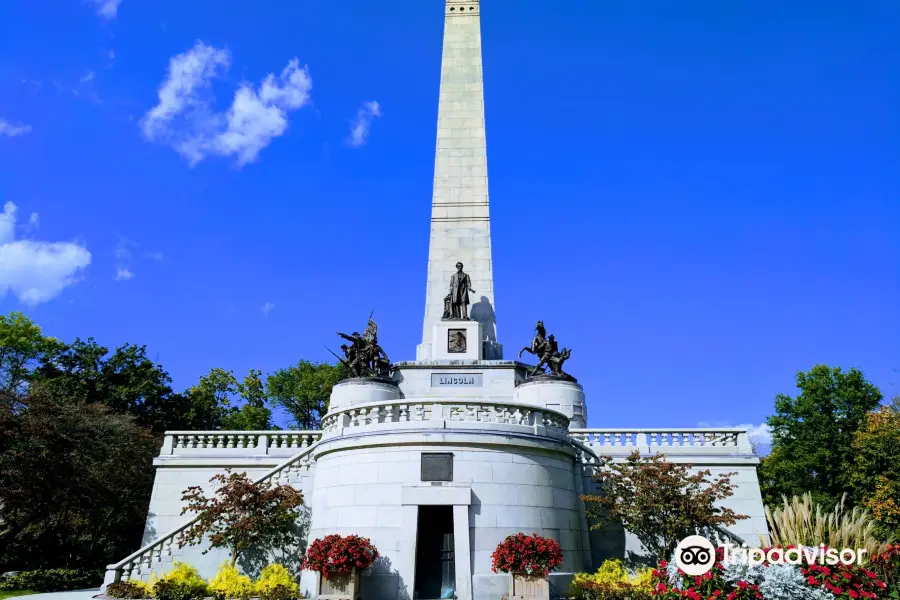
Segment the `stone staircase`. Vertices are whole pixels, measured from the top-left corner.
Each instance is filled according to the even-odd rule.
[[[150,542],[140,549],[117,563],[108,565],[102,589],[111,583],[131,579],[145,579],[154,571],[158,572],[165,563],[169,563],[183,553],[178,544],[180,534],[197,521],[197,516],[187,520],[182,524]],[[296,485],[308,470],[312,462],[312,452],[320,441],[316,441],[301,450],[281,464],[273,468],[255,480],[258,483],[269,481],[277,485],[289,484]]]

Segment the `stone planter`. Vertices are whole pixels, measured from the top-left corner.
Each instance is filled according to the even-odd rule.
[[[320,574],[319,577],[319,587],[318,596],[319,600],[360,600],[360,576],[358,570],[354,569],[350,573],[336,574],[327,579]]]
[[[509,600],[549,600],[549,581],[547,577],[533,577],[522,574],[511,574],[510,579]]]

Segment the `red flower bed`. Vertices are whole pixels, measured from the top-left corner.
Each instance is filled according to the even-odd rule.
[[[674,581],[670,581],[668,573],[668,564],[664,561],[660,562],[658,568],[653,571],[653,597],[664,600],[700,600],[711,598],[726,600],[758,600],[763,598],[757,585],[748,581],[727,581],[724,577],[723,548],[716,548],[716,561],[710,571],[701,576],[691,576],[678,569]],[[876,573],[858,565],[846,565],[839,563],[835,565],[805,564],[795,566],[804,577],[806,585],[813,588],[821,588],[837,599],[851,599],[856,600],[884,598],[885,583],[878,578]],[[767,560],[760,565],[765,568],[771,565]],[[768,553],[769,548],[763,548],[764,555]],[[793,548],[789,546],[785,550]]]
[[[354,569],[365,569],[372,565],[379,556],[377,549],[371,544],[369,539],[354,535],[344,536],[333,534],[313,541],[309,546],[301,563],[301,569],[319,572],[326,580],[333,575],[338,574],[348,573]]]
[[[677,586],[670,582],[667,574],[668,562],[660,561],[657,568],[652,572],[653,597],[666,600],[704,600],[708,598],[714,598],[724,600],[759,600],[763,598],[756,584],[746,581],[727,582],[723,577],[723,548],[716,548],[716,561],[710,571],[701,576],[690,576],[678,569],[678,577],[681,585]]]
[[[534,534],[527,536],[522,532],[508,537],[498,546],[492,555],[492,572],[523,574],[535,577],[545,577],[554,569],[562,563],[563,557],[561,548],[555,540],[547,538]]]
[[[832,593],[835,598],[868,599],[876,599],[881,591],[885,589],[886,585],[878,579],[876,573],[855,565],[828,565],[810,564],[801,569],[802,574],[807,577],[807,584],[811,586],[818,586]]]

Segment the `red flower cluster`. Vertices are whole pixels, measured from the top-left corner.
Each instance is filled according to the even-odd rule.
[[[668,564],[664,561],[660,562],[658,569],[653,571],[654,597],[669,600],[683,599],[698,600],[712,599],[731,600],[756,599],[763,598],[756,585],[746,581],[728,582],[722,577],[724,568],[724,550],[718,547],[714,566],[710,571],[702,576],[690,576],[678,570],[679,587],[669,582],[667,570]],[[876,573],[860,566],[839,563],[833,566],[817,564],[805,564],[799,568],[809,586],[823,588],[836,598],[865,599],[877,599],[879,593],[887,587],[883,581],[879,580]],[[764,554],[768,554],[769,548],[763,548]],[[879,561],[890,558],[879,557]],[[768,566],[769,562],[764,562],[762,566]],[[789,546],[785,550],[795,547]]]
[[[523,533],[519,533],[507,537],[496,549],[492,555],[492,569],[495,573],[499,572],[521,574],[536,577],[544,577],[561,564],[563,560],[561,547],[555,540],[534,534],[527,536]]]
[[[678,575],[681,584],[680,588],[669,582],[667,570],[669,564],[665,561],[661,561],[656,569],[652,573],[652,581],[654,588],[651,596],[667,600],[705,600],[709,599],[722,600],[761,600],[763,597],[756,585],[746,581],[729,582],[724,579],[723,572],[724,548],[716,548],[716,561],[710,571],[701,576],[690,576],[678,569]]]
[[[801,573],[805,576],[808,585],[821,587],[833,594],[835,598],[870,599],[878,599],[878,592],[886,588],[886,584],[878,578],[876,573],[857,565],[846,565],[839,563],[833,566],[829,565],[810,564],[801,568]]]
[[[326,579],[335,574],[348,573],[354,569],[365,569],[372,565],[379,556],[377,549],[371,544],[369,539],[354,535],[344,536],[333,534],[313,541],[309,546],[301,563],[301,569],[319,572]]]

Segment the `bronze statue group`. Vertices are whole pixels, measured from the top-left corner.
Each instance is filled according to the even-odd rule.
[[[357,332],[350,334],[336,333],[349,342],[340,346],[345,356],[341,358],[332,352],[347,368],[351,377],[388,378],[391,372],[391,364],[389,358],[377,342],[377,326],[370,316],[364,335]],[[535,330],[535,334],[530,347],[524,347],[518,354],[519,359],[525,351],[539,358],[539,362],[529,373],[530,377],[541,376],[574,379],[562,370],[563,363],[571,356],[571,350],[565,347],[560,351],[554,335],[547,336],[543,321],[538,321]],[[463,263],[456,263],[457,271],[451,276],[450,287],[450,294],[444,298],[444,320],[470,320],[467,309],[469,303],[468,292],[473,291],[469,275],[463,272]],[[544,367],[549,369],[549,375]]]

